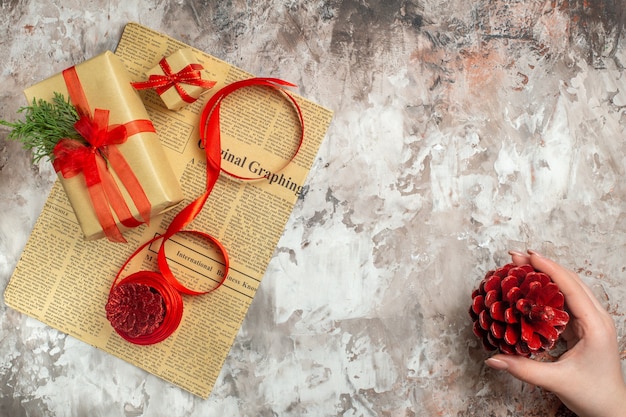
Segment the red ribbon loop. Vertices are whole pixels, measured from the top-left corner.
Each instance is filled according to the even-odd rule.
[[[141,132],[155,132],[152,122],[144,119],[135,120],[122,125],[109,125],[109,110],[95,109],[91,117],[88,103],[75,68],[71,67],[63,72],[70,97],[79,114],[79,119],[73,126],[88,144],[72,139],[61,139],[53,149],[54,158],[53,165],[56,171],[61,173],[64,178],[71,178],[82,172],[97,217],[107,238],[115,242],[126,242],[115,222],[111,212],[113,210],[122,224],[127,227],[135,227],[143,223],[149,223],[151,204],[137,178],[116,145],[124,143],[128,137]],[[134,218],[116,182],[109,171],[106,160],[115,171],[121,183],[127,190],[139,212],[141,221]]]
[[[127,140],[127,132],[124,125],[109,126],[108,122],[110,113],[109,110],[99,109],[95,109],[94,114],[92,119],[85,116],[81,117],[74,125],[75,130],[94,148],[101,149],[109,145],[120,144]]]
[[[212,88],[216,82],[202,79],[202,75],[200,71],[204,69],[202,65],[194,63],[186,66],[176,73],[173,72],[166,58],[162,58],[159,64],[165,75],[154,74],[150,75],[147,81],[131,83],[134,88],[138,90],[147,89],[154,89],[160,95],[172,87],[174,87],[183,100],[188,103],[193,103],[196,99],[189,95],[180,84],[185,84],[197,86],[207,89]]]
[[[221,101],[229,94],[243,87],[264,86],[276,89],[284,93],[290,100],[299,118],[301,130],[300,142],[289,163],[295,158],[302,144],[304,136],[304,121],[300,107],[294,97],[282,89],[282,86],[295,86],[292,84],[278,79],[268,78],[252,78],[227,85],[211,97],[205,106],[200,118],[200,136],[206,155],[206,185],[204,193],[188,205],[176,215],[163,235],[156,236],[139,247],[123,264],[111,286],[109,302],[116,287],[125,283],[132,283],[141,276],[141,283],[151,286],[158,292],[166,286],[168,292],[174,291],[180,294],[193,295],[206,294],[219,288],[228,277],[229,267],[229,260],[226,249],[217,239],[205,233],[184,229],[202,210],[221,172],[221,140],[219,118]],[[188,233],[197,235],[212,243],[222,255],[224,264],[221,281],[209,291],[195,291],[184,286],[174,275],[169,266],[165,251],[166,241],[178,233]],[[132,343],[145,345],[159,342],[170,336],[178,328],[183,307],[177,299],[169,303],[164,293],[163,297],[166,308],[165,318],[152,333],[133,337],[126,333],[111,322],[117,333],[126,340]],[[157,257],[159,273],[147,271],[139,271],[120,281],[121,275],[132,259],[148,246],[157,240],[161,240]],[[245,178],[223,171],[227,174],[243,180],[257,180],[260,178]],[[169,319],[167,315],[172,315],[174,319]]]

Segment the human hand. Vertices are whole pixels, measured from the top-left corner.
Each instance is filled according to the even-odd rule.
[[[570,321],[562,335],[567,344],[567,351],[554,362],[540,362],[520,356],[497,354],[486,360],[486,364],[492,368],[506,371],[522,381],[539,386],[556,394],[567,407],[581,417],[626,417],[626,386],[622,374],[615,325],[611,317],[598,301],[584,282],[572,271],[566,269],[533,251],[529,251],[528,255],[517,252],[510,252],[513,262],[517,265],[530,264],[536,269],[549,275],[564,295],[566,306],[570,315]]]

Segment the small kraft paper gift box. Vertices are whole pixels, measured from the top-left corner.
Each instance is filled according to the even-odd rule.
[[[147,81],[134,82],[133,85],[137,90],[154,89],[161,99],[165,107],[174,111],[179,110],[185,106],[194,102],[203,94],[213,87],[217,83],[207,79],[207,73],[197,59],[192,49],[187,48],[178,50],[170,55],[161,59],[158,64],[146,72]]]
[[[55,147],[53,163],[86,240],[98,239],[106,236],[109,240],[124,242],[123,231],[147,222],[151,218],[172,208],[183,199],[181,186],[174,174],[141,99],[131,84],[130,77],[123,63],[112,52],[108,51],[27,88],[24,93],[29,101],[38,100],[50,101],[57,93],[69,98],[77,111],[79,118],[75,128],[85,140],[81,147],[80,141],[61,140]]]

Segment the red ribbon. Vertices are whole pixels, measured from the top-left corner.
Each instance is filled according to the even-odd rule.
[[[216,82],[214,81],[203,80],[201,76],[202,65],[194,63],[186,66],[176,73],[173,72],[166,58],[162,58],[159,64],[165,75],[154,74],[150,75],[148,81],[130,83],[136,90],[149,89],[154,89],[160,95],[172,87],[174,87],[183,100],[188,103],[193,103],[196,99],[188,94],[183,88],[181,84],[185,84],[203,87],[206,89],[212,88]]]
[[[230,84],[220,90],[209,99],[201,115],[199,132],[206,156],[206,186],[203,194],[188,205],[176,215],[163,235],[159,235],[141,245],[123,264],[111,286],[110,295],[117,285],[137,282],[150,286],[159,293],[164,286],[169,287],[162,293],[166,311],[164,321],[151,333],[133,338],[116,327],[115,331],[124,339],[132,343],[143,345],[158,343],[171,335],[177,328],[181,320],[183,307],[182,298],[172,296],[173,290],[179,294],[194,295],[206,294],[219,288],[227,278],[229,270],[229,260],[226,249],[217,239],[203,232],[184,229],[201,211],[221,172],[221,141],[219,117],[221,101],[229,94],[241,88],[253,86],[265,86],[278,90],[288,97],[297,113],[301,127],[301,132],[298,147],[287,164],[295,158],[303,142],[304,136],[304,121],[301,110],[295,98],[281,88],[285,86],[294,87],[293,84],[275,78],[252,78]],[[188,233],[197,235],[212,243],[222,255],[224,264],[222,278],[215,287],[208,291],[195,291],[184,286],[174,275],[169,266],[165,250],[165,242],[178,233]],[[159,273],[151,271],[141,271],[134,273],[120,281],[120,276],[132,259],[148,246],[159,239],[161,243],[157,257]],[[239,177],[224,170],[227,174],[243,180],[257,180],[260,178],[249,178]]]
[[[72,102],[77,110],[80,119],[73,125],[77,131],[86,141],[87,145],[77,140],[65,138],[59,141],[53,149],[54,157],[53,166],[57,172],[61,172],[64,178],[71,178],[82,172],[98,220],[107,238],[116,242],[126,242],[119,229],[112,214],[111,209],[115,212],[120,222],[125,226],[131,228],[150,221],[151,204],[136,176],[116,145],[123,143],[132,135],[142,132],[156,132],[150,120],[142,119],[136,120],[120,125],[109,125],[109,110],[95,109],[92,117],[87,99],[74,66],[62,72]],[[141,221],[134,218],[117,184],[107,166],[107,162],[115,171],[121,183],[127,190],[139,212]]]

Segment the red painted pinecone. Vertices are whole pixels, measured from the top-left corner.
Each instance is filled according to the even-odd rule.
[[[158,292],[154,291],[148,285],[142,284],[131,283],[127,284],[121,284],[115,287],[110,295],[107,303],[105,307],[107,318],[115,329],[121,331],[131,337],[137,337],[151,334],[163,322],[165,314],[165,307],[162,296]]]
[[[564,297],[557,286],[547,274],[537,271],[530,265],[517,266],[508,264],[496,270],[488,272],[472,295],[473,302],[469,312],[474,322],[473,332],[481,339],[486,350],[499,350],[503,353],[529,356],[553,348],[569,320],[569,315],[564,310]]]

